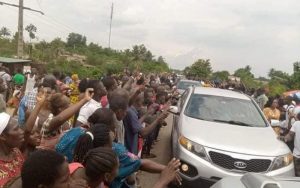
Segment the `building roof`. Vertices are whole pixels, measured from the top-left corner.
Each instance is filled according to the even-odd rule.
[[[32,61],[30,60],[18,59],[12,58],[0,57],[0,63],[12,64],[17,63],[29,63]]]

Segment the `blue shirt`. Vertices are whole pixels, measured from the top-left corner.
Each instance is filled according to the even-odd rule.
[[[117,176],[114,180],[110,186],[110,188],[119,188],[123,186],[124,186],[124,182],[128,176],[138,171],[141,165],[141,159],[135,155],[129,152],[125,147],[125,146],[119,143],[113,143],[113,147],[112,148],[118,157],[119,161],[119,171]]]
[[[139,121],[138,113],[134,106],[130,106],[132,107],[128,108],[126,117],[123,120],[125,131],[125,145],[129,152],[130,152],[136,155],[138,154],[138,136],[139,132],[143,129],[142,125]]]
[[[26,106],[27,96],[25,95],[21,100],[19,104],[18,115],[18,121],[19,125],[23,127],[24,125],[25,127],[26,111]]]

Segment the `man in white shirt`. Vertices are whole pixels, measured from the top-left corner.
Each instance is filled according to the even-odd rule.
[[[294,140],[294,148],[293,152],[295,168],[295,172],[296,176],[300,177],[300,113],[299,111],[295,117],[296,121],[294,122],[290,131],[285,137],[281,137],[281,138],[284,142],[288,142]]]
[[[266,95],[268,92],[268,90],[266,89],[261,89],[260,92],[261,92],[259,96],[257,97],[256,101],[260,108],[263,110],[265,105],[266,105],[269,99],[268,98]]]
[[[90,100],[90,101],[83,106],[80,110],[79,115],[77,119],[80,123],[81,124],[87,125],[88,121],[87,121],[90,116],[99,108],[102,108],[101,104],[95,100],[93,99]]]
[[[83,125],[89,126],[88,123],[88,119],[98,108],[102,108],[100,101],[102,97],[106,95],[107,93],[106,89],[105,88],[100,80],[88,80],[85,88],[83,89],[89,88],[93,88],[94,90],[93,98],[80,109],[79,115],[77,119],[76,126],[85,126]]]

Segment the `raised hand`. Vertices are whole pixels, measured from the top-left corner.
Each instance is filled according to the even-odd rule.
[[[92,88],[87,88],[85,92],[85,94],[84,98],[86,101],[90,101],[92,98],[94,94],[94,89]]]
[[[175,180],[179,184],[181,184],[181,178],[178,173],[179,172],[179,168],[181,164],[180,161],[173,158],[169,163],[166,168],[162,171],[159,181],[161,181],[163,185],[167,185],[171,182]]]
[[[37,103],[42,104],[45,102],[48,97],[48,93],[46,88],[43,88],[42,92],[37,94],[36,98],[37,102]]]

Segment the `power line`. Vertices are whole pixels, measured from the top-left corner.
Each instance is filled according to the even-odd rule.
[[[38,0],[36,0],[37,3],[41,11],[42,10],[43,11],[42,7],[41,6],[41,2]]]
[[[27,10],[40,13],[40,14],[44,15],[45,14],[41,11],[33,9],[29,7],[24,7],[24,0],[19,0],[19,4],[13,4],[1,1],[0,0],[0,5],[5,5],[13,7],[17,7],[19,9],[18,18],[18,37],[17,54],[19,58],[22,58],[23,56],[24,45],[23,42],[23,14],[24,10]]]
[[[15,7],[24,9],[35,12],[39,13],[43,15],[45,14],[41,11],[27,7],[24,7],[22,3],[22,6],[20,5],[13,4],[5,2],[0,1],[0,5],[6,5]],[[22,0],[21,2],[23,2]]]
[[[28,22],[33,22],[31,23],[39,22],[41,24],[45,25],[47,27],[47,31],[52,32],[50,33],[56,34],[60,32],[68,32],[66,33],[70,32],[70,31],[62,27],[60,27],[56,24],[49,22],[46,20],[42,18],[46,18],[45,17],[41,17],[34,14],[29,14],[25,12],[26,17],[25,21],[28,20]],[[18,12],[17,10],[10,7],[7,7],[8,9],[17,14]]]

